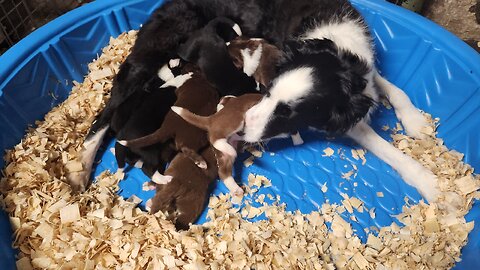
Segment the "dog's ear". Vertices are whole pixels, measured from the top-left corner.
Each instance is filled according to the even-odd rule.
[[[338,101],[338,103],[333,106],[331,112],[330,117],[327,122],[325,128],[327,132],[332,133],[345,133],[362,119],[366,116],[370,108],[374,105],[374,101],[370,98],[362,94],[354,94],[351,96],[347,97],[342,101]]]

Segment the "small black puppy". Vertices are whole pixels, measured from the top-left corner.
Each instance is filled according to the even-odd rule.
[[[229,19],[224,17],[219,17],[212,20],[203,28],[194,32],[185,43],[180,46],[178,54],[182,59],[188,62],[195,63],[205,75],[208,81],[213,84],[221,96],[230,95],[239,95],[248,92],[252,92],[256,89],[256,84],[255,80],[236,67],[232,61],[226,43],[241,35],[240,27],[236,23]]]
[[[149,92],[139,92],[132,95],[131,99],[135,101],[138,105],[135,109],[131,111],[131,115],[127,119],[120,130],[116,131],[116,139],[131,139],[149,134],[159,128],[163,122],[165,116],[169,110],[168,104],[174,104],[176,97],[174,87],[168,87]],[[142,171],[151,178],[157,172],[163,174],[166,165],[174,156],[176,152],[173,142],[169,141],[164,143],[151,145],[147,147],[130,147],[128,148],[116,142],[115,147],[115,155],[119,169],[122,170],[126,166],[126,162],[133,164],[137,161],[141,160],[143,162]],[[122,112],[121,107],[117,112]]]

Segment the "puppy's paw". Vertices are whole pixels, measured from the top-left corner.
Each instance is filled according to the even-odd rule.
[[[152,203],[152,199],[151,199],[147,200],[147,201],[145,205],[145,209],[149,212],[151,211]]]
[[[422,131],[423,129],[429,125],[426,119],[421,112],[415,109],[411,110],[407,110],[403,112],[402,113],[400,117],[402,124],[405,129],[407,135],[418,139],[423,139],[427,137]]]
[[[295,134],[291,135],[291,137],[293,144],[294,145],[296,146],[304,144],[304,142],[300,134],[298,132]]]
[[[143,166],[144,162],[142,160],[138,160],[134,165],[135,168],[140,168],[140,170]]]
[[[164,185],[162,184],[167,184],[171,182],[173,178],[172,176],[164,175],[160,174],[157,170],[152,177],[152,181],[157,184]]]
[[[235,189],[230,191],[232,197],[242,197],[244,194],[244,190],[239,186]]]
[[[207,161],[202,160],[204,161],[195,161],[195,163],[199,168],[203,169],[207,169],[208,167],[207,163],[205,162]]]

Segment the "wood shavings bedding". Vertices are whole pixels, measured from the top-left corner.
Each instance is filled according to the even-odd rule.
[[[111,40],[100,57],[89,65],[90,72],[83,83],[76,83],[69,98],[45,116],[45,121],[37,123],[37,127],[29,130],[25,138],[6,155],[6,167],[0,185],[0,203],[10,216],[14,232],[14,246],[19,249],[17,264],[18,269],[272,269],[449,269],[459,260],[461,248],[465,243],[474,223],[467,223],[464,218],[478,192],[480,181],[471,167],[461,162],[462,155],[446,148],[440,140],[434,137],[434,121],[426,132],[433,136],[426,140],[414,140],[401,134],[393,134],[394,145],[432,170],[439,178],[442,196],[438,203],[430,205],[422,203],[404,208],[398,218],[405,226],[401,228],[395,224],[378,229],[378,236],[369,235],[366,245],[362,243],[339,213],[345,210],[345,206],[325,204],[317,211],[307,214],[287,212],[282,204],[264,202],[265,196],[257,200],[259,207],[247,206],[242,211],[233,207],[230,195],[211,196],[208,214],[210,221],[203,225],[194,225],[187,231],[178,232],[162,213],[151,215],[136,207],[139,202],[136,198],[125,200],[116,194],[122,175],[103,172],[84,194],[72,194],[70,186],[64,182],[66,173],[78,169],[76,157],[91,124],[108,99],[113,77],[129,52],[135,39],[136,32],[132,31]],[[264,176],[249,176],[249,184],[256,189],[271,184]],[[356,198],[344,198],[349,210],[363,210],[362,202]],[[268,219],[252,223],[242,217],[253,217],[265,214]],[[353,156],[364,161],[364,150],[351,151]],[[376,213],[373,209],[365,209],[373,219]],[[333,153],[325,151],[326,157]],[[268,193],[269,200],[275,198]],[[321,191],[328,191],[325,185]]]

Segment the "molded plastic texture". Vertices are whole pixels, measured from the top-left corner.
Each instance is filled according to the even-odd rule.
[[[445,140],[446,145],[465,154],[465,161],[480,170],[480,142],[478,134],[480,118],[473,116],[480,113],[480,57],[476,52],[450,33],[431,22],[415,14],[380,0],[351,0],[365,17],[371,29],[376,46],[379,68],[387,78],[406,91],[418,107],[442,119],[438,135]],[[138,28],[163,1],[143,0],[99,0],[64,15],[34,32],[0,57],[0,149],[9,149],[21,140],[27,127],[42,119],[45,113],[66,98],[74,80],[82,81],[88,65],[108,42],[110,36],[118,36],[121,32]],[[367,161],[365,165],[351,157],[350,149],[358,147],[351,141],[343,138],[327,139],[321,134],[310,132],[301,133],[306,143],[299,147],[293,147],[289,140],[277,140],[268,144],[266,153],[249,168],[242,167],[246,155],[240,156],[235,169],[236,178],[245,183],[248,173],[262,174],[272,180],[273,187],[258,191],[281,196],[281,201],[286,203],[288,211],[299,209],[306,214],[326,201],[339,202],[343,193],[360,198],[368,208],[376,207],[376,217],[373,221],[368,214],[355,212],[358,222],[349,221],[362,239],[366,237],[363,228],[374,225],[383,226],[395,221],[391,216],[400,212],[405,194],[415,203],[421,198],[415,189],[405,184],[390,167],[371,154],[366,155]],[[0,259],[3,269],[15,269],[14,251],[10,247],[12,234],[7,217],[0,212]],[[462,262],[457,264],[456,269],[476,269],[480,261],[480,225],[470,235],[468,244],[462,251]],[[147,179],[137,168],[127,172],[128,178],[120,183],[122,196],[128,197],[134,193],[146,201],[154,192],[142,192],[141,185]],[[389,134],[380,128],[387,123],[392,128],[397,121],[393,112],[382,107],[373,117],[374,128],[385,138],[389,139]],[[99,157],[103,162],[96,168],[95,175],[106,169],[116,170],[116,163],[109,149],[114,145],[112,141],[107,143]],[[352,170],[352,163],[359,168],[357,177],[349,181],[341,178],[341,174]],[[477,202],[467,219],[480,222],[480,206]],[[335,156],[322,157],[323,151],[327,146],[335,150]],[[213,188],[215,193],[226,192],[226,188],[220,183]],[[323,184],[327,184],[328,190],[325,194],[320,191]],[[380,190],[385,196],[380,198],[375,195]],[[199,222],[206,220],[204,213]]]

